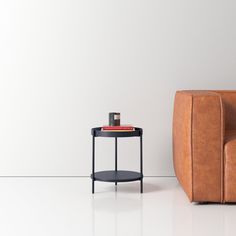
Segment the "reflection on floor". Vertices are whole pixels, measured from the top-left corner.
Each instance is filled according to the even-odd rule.
[[[179,186],[175,178],[151,178],[146,177],[144,180],[144,195],[139,194],[139,182],[124,183],[118,184],[116,192],[114,184],[97,182],[94,195],[91,194],[91,182],[89,178],[0,178],[0,235],[7,236],[39,236],[59,236],[63,235],[70,236],[107,236],[149,236],[156,235],[165,236],[174,235],[182,236],[186,235],[203,236],[232,236],[236,234],[236,205],[204,204],[206,205],[191,204]]]

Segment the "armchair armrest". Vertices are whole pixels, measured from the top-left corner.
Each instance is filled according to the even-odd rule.
[[[174,167],[177,178],[191,201],[202,202],[219,202],[223,201],[223,146],[224,126],[223,107],[221,97],[220,95],[214,92],[206,91],[178,91],[175,97],[173,121],[173,151]]]

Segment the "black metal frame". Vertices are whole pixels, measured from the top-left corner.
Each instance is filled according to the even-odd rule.
[[[95,181],[115,182],[116,187],[118,182],[127,182],[140,180],[140,192],[143,193],[143,130],[140,128],[135,127],[135,130],[130,132],[116,132],[102,131],[100,126],[91,130],[92,138],[92,172],[91,176],[92,182],[92,193],[94,193],[95,185]],[[140,137],[140,172],[128,171],[119,171],[118,168],[117,164],[118,156],[117,154],[118,150],[117,146],[118,142],[118,137]],[[95,138],[97,137],[114,137],[115,139],[115,170],[113,171],[107,171],[95,172]]]

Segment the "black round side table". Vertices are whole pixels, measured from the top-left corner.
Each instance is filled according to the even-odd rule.
[[[143,134],[143,130],[140,128],[135,127],[134,131],[123,132],[115,131],[102,131],[100,126],[96,128],[92,128],[91,132],[92,136],[92,172],[91,176],[92,182],[92,193],[94,193],[94,187],[95,181],[114,182],[116,186],[118,182],[127,182],[140,180],[140,192],[143,193],[143,142],[142,138]],[[140,172],[131,171],[123,170],[118,170],[117,163],[117,144],[118,138],[122,138],[123,137],[140,137]],[[95,172],[95,138],[98,137],[105,137],[114,138],[115,140],[115,166],[114,170],[111,170]]]

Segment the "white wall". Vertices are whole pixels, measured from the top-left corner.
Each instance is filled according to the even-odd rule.
[[[121,0],[117,1],[107,0],[82,1],[76,0],[15,0],[9,1],[0,0],[0,7],[0,175],[89,175],[91,170],[91,141],[90,128],[107,123],[109,111],[120,111],[123,123],[131,123],[144,128],[144,175],[173,175],[171,151],[171,126],[174,92],[179,89],[236,89],[236,1],[200,0],[196,1],[182,0],[144,0]],[[138,168],[138,139],[121,139],[119,146],[119,167],[124,168]],[[98,139],[98,157],[97,165],[100,170],[113,167],[113,148],[111,140]]]

